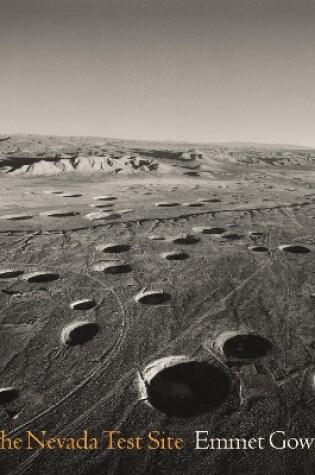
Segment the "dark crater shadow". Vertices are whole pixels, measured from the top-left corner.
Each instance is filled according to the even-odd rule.
[[[92,323],[86,323],[86,324],[75,327],[70,331],[66,339],[65,338],[65,343],[68,345],[72,345],[81,344],[90,340],[98,333],[99,329],[99,328],[96,324],[91,322]]]
[[[23,274],[23,271],[19,270],[12,270],[8,269],[10,270],[0,270],[0,279],[7,279],[14,278],[18,277]]]
[[[18,396],[18,390],[14,388],[0,388],[0,405],[8,404],[9,403],[16,399]]]
[[[259,335],[251,334],[240,334],[232,337],[226,340],[222,347],[222,351],[226,357],[240,359],[253,359],[261,357],[266,356],[271,349],[271,345],[270,341]]]
[[[166,292],[147,292],[142,295],[138,296],[137,301],[142,304],[149,305],[157,305],[162,304],[167,302],[171,299],[171,295]]]
[[[156,203],[157,208],[158,207],[163,207],[161,208],[165,207],[167,208],[170,207],[174,207],[179,206],[179,203],[175,202],[159,202],[161,203]]]
[[[204,203],[200,202],[194,203],[196,202],[191,202],[193,203],[186,203],[182,206],[191,207],[203,207],[204,205]]]
[[[182,174],[184,175],[191,176],[193,177],[197,177],[201,175],[197,172],[195,171],[187,171]]]
[[[172,242],[179,245],[187,245],[196,244],[200,242],[200,239],[193,235],[186,235],[184,236],[180,236],[172,238],[171,241]]]
[[[102,252],[107,253],[121,253],[129,251],[131,248],[131,246],[126,244],[114,244],[110,245],[105,245],[101,250]]]
[[[57,218],[62,218],[76,216],[80,214],[79,212],[76,212],[72,210],[55,210],[51,211],[47,211],[40,213],[40,216],[46,217]]]
[[[205,362],[190,361],[178,364],[164,369],[152,378],[147,388],[147,392],[148,400],[153,407],[169,416],[178,417],[192,417],[213,410],[224,402],[230,393],[231,383],[230,377],[222,370]]]
[[[306,254],[311,252],[309,248],[306,247],[301,245],[288,245],[281,247],[281,250],[288,253],[297,254]]]
[[[168,260],[171,261],[181,260],[185,260],[189,258],[189,256],[187,253],[181,252],[169,252],[171,253],[167,253],[163,254],[163,257]]]
[[[34,217],[31,215],[22,214],[20,215],[5,215],[1,216],[1,219],[4,219],[9,221],[13,221],[28,220]]]
[[[85,299],[78,301],[74,302],[71,304],[71,308],[74,310],[89,310],[95,307],[96,306],[96,302],[94,300],[90,299]]]
[[[267,247],[263,246],[251,246],[249,249],[253,252],[263,253],[268,252],[269,252],[269,249]]]
[[[251,231],[247,234],[249,234],[249,236],[257,237],[265,235],[264,234],[263,232],[255,231]]]
[[[116,274],[121,274],[128,273],[132,272],[132,267],[128,264],[111,264],[113,265],[108,265],[104,270],[105,273]]]
[[[37,273],[26,275],[25,274],[25,279],[27,282],[34,283],[43,283],[57,280],[59,277],[59,275],[60,274],[47,272],[48,273],[42,272],[44,273]]]
[[[227,231],[223,228],[219,227],[215,227],[213,228],[205,228],[202,230],[202,234],[218,235],[222,234]]]

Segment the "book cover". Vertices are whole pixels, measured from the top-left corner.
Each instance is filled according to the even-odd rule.
[[[314,36],[315,2],[306,0],[0,0],[0,407],[0,475],[309,475],[314,473],[315,349],[315,239]]]

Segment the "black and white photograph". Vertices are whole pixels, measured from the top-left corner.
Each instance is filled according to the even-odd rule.
[[[310,475],[315,473],[315,0],[0,0],[0,475]]]

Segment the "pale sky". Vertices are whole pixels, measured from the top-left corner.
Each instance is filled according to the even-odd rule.
[[[0,133],[28,133],[70,135],[89,135],[120,138],[162,140],[183,140],[200,142],[247,141],[315,146],[315,0],[0,0]]]

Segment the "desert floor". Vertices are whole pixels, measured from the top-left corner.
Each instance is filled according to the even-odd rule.
[[[50,436],[77,437],[87,428],[92,436],[99,436],[102,430],[116,429],[128,437],[156,430],[186,439],[181,451],[159,450],[3,450],[0,454],[1,474],[85,475],[138,474],[309,474],[315,472],[313,450],[194,450],[194,430],[208,430],[213,437],[268,437],[271,432],[283,429],[288,437],[314,437],[315,395],[315,258],[315,154],[301,150],[256,150],[252,147],[209,147],[197,153],[171,144],[158,149],[156,144],[79,142],[51,139],[11,137],[1,143],[3,171],[0,175],[0,231],[1,373],[0,396],[1,428],[12,437],[24,437],[26,432],[46,430]],[[59,161],[75,160],[82,154],[80,169],[57,170]],[[97,149],[106,160],[116,154],[106,170],[95,169]],[[111,172],[114,161],[124,162],[123,169]]]

